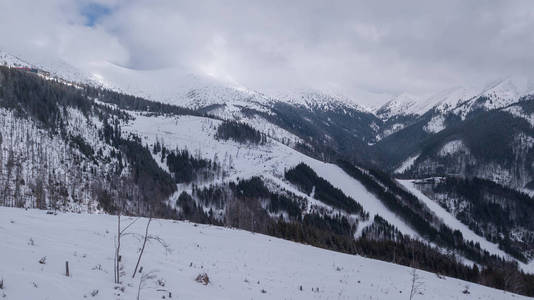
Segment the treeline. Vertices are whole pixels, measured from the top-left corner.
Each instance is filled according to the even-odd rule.
[[[376,170],[370,172],[369,174],[359,169],[349,162],[340,160],[338,164],[345,172],[363,184],[365,188],[383,202],[385,206],[397,214],[423,237],[428,240],[437,244],[437,245],[457,251],[467,258],[484,265],[490,265],[498,263],[502,263],[503,259],[494,255],[490,255],[488,251],[481,249],[479,244],[472,241],[464,240],[461,232],[457,230],[452,230],[445,224],[435,218],[435,216],[426,211],[417,210],[418,207],[423,207],[422,204],[416,205],[414,201],[420,202],[415,196],[401,188],[388,176]]]
[[[280,199],[281,195],[273,196],[260,177],[254,177],[249,179],[232,182],[224,186],[212,186],[202,189],[194,187],[193,192],[197,201],[184,192],[176,202],[183,217],[199,222],[229,226],[261,233],[331,250],[374,258],[407,266],[411,266],[428,271],[526,295],[534,295],[534,276],[526,274],[519,270],[516,264],[499,260],[487,260],[483,268],[467,266],[453,252],[445,253],[440,249],[403,235],[396,228],[380,217],[375,217],[372,225],[364,229],[361,238],[354,240],[354,234],[358,225],[341,215],[321,215],[315,212],[307,214],[301,209],[301,217],[290,219],[271,217],[268,213],[270,204],[274,207],[278,204],[272,202],[263,207],[262,203],[271,199]],[[284,195],[292,202],[291,207],[299,201],[290,195]],[[223,205],[217,204],[219,197],[225,198]],[[222,210],[224,214],[218,215],[212,208]]]
[[[234,121],[223,121],[217,128],[216,136],[215,134],[216,139],[228,140],[231,139],[237,142],[241,143],[264,144],[267,142],[267,136],[245,123]]]
[[[107,89],[90,86],[84,86],[84,94],[92,99],[96,99],[99,101],[110,104],[115,105],[120,109],[152,113],[159,115],[167,114],[176,115],[191,115],[204,116],[204,114],[198,112],[190,109],[174,105],[144,99],[144,98],[134,96],[116,92]]]
[[[495,243],[499,244],[500,248],[517,258],[526,261],[525,254],[534,249],[534,211],[534,199],[524,193],[511,189],[490,181],[478,178],[469,178],[448,177],[438,180],[429,180],[419,184],[426,192],[438,197],[434,197],[441,205],[452,213],[463,223],[478,234]],[[455,211],[450,210],[452,205]]]
[[[162,205],[162,201],[168,198],[172,193],[176,191],[176,186],[173,179],[170,174],[161,169],[157,163],[153,158],[148,146],[143,146],[139,137],[132,135],[126,138],[122,137],[120,128],[118,122],[114,122],[113,126],[105,119],[101,133],[103,140],[107,143],[120,150],[116,155],[120,156],[124,155],[125,159],[128,161],[133,180],[139,189],[139,198],[146,208],[151,207],[154,209]],[[122,173],[122,170],[118,170],[118,174]]]
[[[363,112],[348,106],[327,107],[295,105],[283,102],[275,102],[270,109],[273,113],[258,111],[254,112],[269,121],[301,138],[305,142],[298,146],[298,150],[324,161],[334,161],[339,155],[364,161],[372,161],[375,155],[368,143],[374,141],[376,134],[370,125],[374,123],[380,124],[382,121],[372,114]]]
[[[381,239],[371,238],[369,234],[356,240],[352,235],[337,232],[335,233],[329,228],[322,228],[308,223],[308,224],[280,221],[270,223],[267,234],[298,242],[336,251],[363,256],[412,267],[435,273],[460,279],[504,290],[529,296],[534,296],[534,275],[524,273],[518,269],[517,264],[503,261],[497,261],[488,265],[481,269],[477,265],[469,266],[464,263],[461,258],[451,254],[447,254],[438,248],[429,245],[421,241],[412,239],[397,232],[394,239]],[[376,227],[391,228],[383,218]],[[392,236],[390,232],[384,234]]]
[[[331,185],[328,181],[317,175],[314,170],[304,163],[301,163],[296,166],[285,171],[285,179],[296,185],[304,192],[309,195],[313,193],[313,197],[330,206],[344,210],[349,213],[358,214],[364,219],[368,219],[368,214],[358,202],[345,194],[340,190]]]
[[[34,178],[29,178],[31,185],[31,191],[36,197],[34,207],[58,209],[63,208],[75,209],[80,199],[76,196],[79,192],[70,190],[65,178],[69,177],[71,184],[75,181],[79,188],[90,192],[92,199],[97,199],[102,209],[111,212],[121,209],[126,213],[146,214],[149,207],[162,216],[166,216],[161,200],[169,196],[176,188],[170,176],[160,168],[152,158],[149,149],[141,144],[140,139],[134,136],[124,138],[118,125],[120,120],[127,120],[131,117],[127,113],[105,105],[101,105],[89,100],[85,89],[54,81],[46,80],[34,74],[0,66],[0,106],[14,113],[14,117],[28,120],[43,131],[33,132],[34,138],[47,134],[59,148],[64,143],[68,146],[61,160],[52,163],[60,165],[67,164],[63,158],[77,160],[77,165],[58,176],[53,166],[44,165],[46,159],[39,164],[40,155],[30,155],[38,160],[33,162],[31,173]],[[100,147],[96,149],[77,132],[73,126],[95,126],[90,118],[96,118],[103,122],[103,126],[93,133],[93,144],[107,144],[112,147]],[[15,171],[22,172],[23,161],[17,161]],[[77,119],[72,113],[80,112],[86,119]],[[42,173],[48,170],[48,182],[42,182],[45,177]],[[104,97],[111,97],[117,93],[107,91]],[[79,157],[73,149],[77,149],[85,158]],[[27,146],[37,141],[26,140]],[[7,174],[7,182],[11,181],[11,175]],[[21,159],[25,153],[16,153]],[[128,167],[128,171],[123,173],[124,167]],[[19,199],[24,195],[14,195]],[[29,130],[29,128],[16,130]]]
[[[362,231],[362,238],[366,239],[375,240],[386,240],[397,241],[402,239],[402,233],[394,226],[389,223],[384,219],[378,215],[375,215],[372,224],[366,227]]]
[[[267,206],[267,210],[272,213],[280,212],[281,211],[285,211],[288,215],[291,220],[299,220],[302,216],[305,209],[307,205],[306,200],[293,194],[292,193],[291,197],[284,194],[275,193],[271,193],[270,197],[270,201]]]
[[[170,150],[157,141],[153,147],[153,154],[160,154],[161,162],[165,162],[176,183],[190,183],[200,178],[204,179],[213,178],[215,174],[220,171],[220,167],[216,162],[198,157],[194,157],[187,149],[182,149]]]
[[[96,105],[87,99],[82,91],[58,82],[50,81],[45,80],[34,74],[0,66],[0,106],[14,111],[18,117],[22,117],[31,118],[39,123],[43,127],[58,132],[62,132],[65,126],[65,121],[68,116],[67,107],[75,108],[87,116],[93,113],[100,116],[104,114],[112,114],[119,118],[127,118],[126,114],[107,107]]]

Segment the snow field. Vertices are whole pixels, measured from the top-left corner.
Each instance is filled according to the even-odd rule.
[[[168,246],[168,252],[158,243],[152,241],[148,244],[141,262],[143,273],[152,272],[155,278],[146,282],[139,299],[202,299],[408,299],[410,286],[410,268],[371,259],[339,253],[239,230],[167,220],[152,220],[150,234],[159,236]],[[140,276],[131,277],[141,242],[138,238],[144,233],[147,219],[140,219],[129,227],[120,244],[124,271],[121,284],[116,287],[113,283],[113,241],[117,226],[116,216],[102,215],[61,213],[49,216],[45,211],[8,208],[0,208],[0,278],[4,278],[4,287],[0,293],[10,300],[45,299],[136,299]],[[455,279],[437,276],[432,273],[417,271],[422,287],[415,299],[523,299],[527,298]],[[211,281],[207,286],[194,280],[200,273],[206,273]],[[71,277],[65,277],[65,260],[69,261]],[[123,227],[130,222],[128,217],[122,217]],[[41,257],[46,257],[46,264],[39,264]],[[467,288],[471,294],[462,293]]]

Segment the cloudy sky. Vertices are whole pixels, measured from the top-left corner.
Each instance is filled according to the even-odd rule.
[[[534,1],[455,1],[316,1],[310,0],[288,1],[220,1],[130,0],[0,0],[0,48],[11,52],[58,57],[88,72],[103,62],[138,70],[172,69],[190,73],[207,75],[256,90],[267,91],[308,88],[338,92],[366,105],[373,105],[392,95],[404,92],[417,95],[430,93],[455,86],[480,85],[505,76],[534,76]]]

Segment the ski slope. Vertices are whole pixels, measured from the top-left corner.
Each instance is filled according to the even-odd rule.
[[[153,272],[154,278],[145,282],[140,294],[140,299],[388,299],[408,299],[410,287],[410,268],[367,258],[339,253],[239,230],[167,220],[153,220],[149,234],[156,235],[166,243],[167,251],[158,243],[152,242],[148,244],[141,262],[143,273]],[[10,208],[0,208],[0,277],[5,281],[0,296],[10,300],[47,299],[61,300],[88,299],[136,299],[140,276],[131,277],[141,243],[138,239],[144,232],[147,219],[140,219],[130,227],[121,242],[123,270],[122,283],[116,286],[113,282],[113,241],[117,226],[116,217],[107,215],[61,213],[49,216],[45,211]],[[487,300],[528,299],[524,297],[451,278],[439,277],[432,273],[416,271],[422,283],[421,292],[414,299],[483,299]],[[210,283],[205,286],[194,279],[202,273],[208,274]],[[65,277],[65,261],[69,261],[70,277]],[[130,219],[123,217],[122,224],[128,224]],[[46,257],[45,265],[38,262],[42,257]],[[462,293],[467,288],[471,294]]]
[[[462,223],[451,214],[444,208],[421,192],[415,185],[414,180],[397,180],[403,187],[413,194],[441,219],[446,224],[453,230],[459,230],[462,234],[464,239],[473,241],[479,243],[482,249],[486,249],[489,253],[503,257],[507,257],[511,259],[505,252],[499,249],[498,245],[487,240],[483,237],[478,235],[474,232],[466,225]],[[534,271],[534,263],[526,264],[518,262],[521,268],[525,271],[530,272]]]
[[[291,185],[283,181],[285,170],[303,162],[312,167],[317,174],[325,179],[361,204],[370,216],[370,223],[375,215],[379,215],[395,226],[403,233],[418,237],[415,231],[396,215],[384,206],[380,200],[366,190],[363,185],[347,174],[336,165],[322,162],[307,156],[273,139],[269,139],[265,145],[242,144],[231,141],[216,140],[215,136],[216,130],[221,121],[202,117],[190,116],[170,117],[158,116],[160,117],[146,116],[136,113],[134,120],[123,126],[123,131],[136,133],[143,139],[143,143],[151,145],[157,140],[164,144],[171,149],[187,149],[192,153],[208,159],[217,159],[225,170],[229,170],[228,176],[222,180],[226,181],[261,176],[276,182],[288,190]],[[362,223],[359,227],[358,233],[368,224]],[[302,196],[303,194],[295,189],[291,191]],[[183,190],[189,190],[186,186]],[[212,183],[207,181],[206,185]],[[179,195],[180,190],[175,195]]]

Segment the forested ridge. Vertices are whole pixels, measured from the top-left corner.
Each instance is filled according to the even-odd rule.
[[[195,222],[233,227],[271,235],[327,249],[385,260],[533,296],[533,277],[518,270],[517,265],[491,255],[472,242],[464,239],[459,231],[454,231],[441,222],[414,196],[398,186],[389,175],[378,170],[363,168],[347,161],[337,162],[345,172],[360,182],[392,211],[396,213],[427,240],[441,247],[436,249],[425,242],[411,239],[379,216],[369,216],[358,200],[350,197],[302,163],[285,170],[282,180],[296,190],[291,191],[281,188],[267,177],[227,178],[226,171],[217,159],[208,159],[184,147],[169,147],[163,142],[147,143],[141,134],[125,134],[121,126],[134,118],[133,112],[149,116],[181,116],[210,117],[201,112],[148,100],[90,86],[71,86],[21,71],[0,67],[0,105],[3,129],[1,137],[0,173],[1,205],[57,210],[117,213],[189,220]],[[341,131],[328,128],[327,118],[337,116],[337,122],[347,128],[351,126],[351,117],[374,118],[352,112],[343,115],[340,109],[320,117],[322,124],[315,127],[301,118],[295,120],[294,131],[314,133],[294,147],[324,160],[331,160],[355,149],[368,149],[359,144],[341,143],[333,145],[321,144],[319,137],[329,134],[341,135]],[[265,134],[244,123],[218,120],[214,135],[221,141],[232,141],[254,147],[270,145]],[[503,211],[513,222],[531,225],[522,212],[531,210],[530,202],[520,194],[499,190],[502,197],[514,197],[514,206],[504,206]],[[278,123],[291,122],[290,108],[279,107]],[[469,199],[481,200],[466,191],[461,182],[455,182],[457,194]],[[479,263],[481,267],[469,267],[460,261],[464,257]],[[526,259],[509,247],[504,249],[519,259]],[[489,215],[473,210],[471,214],[488,219]],[[371,132],[365,132],[363,138],[371,140]],[[318,200],[322,205],[313,205],[308,199]],[[370,221],[366,227],[361,229],[362,221]],[[362,237],[354,238],[360,228]],[[449,254],[443,254],[443,248],[451,250]],[[494,194],[499,189],[487,187]]]

